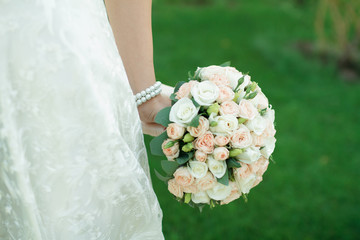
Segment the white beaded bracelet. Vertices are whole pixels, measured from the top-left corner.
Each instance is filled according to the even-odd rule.
[[[158,80],[155,84],[136,94],[135,96],[135,100],[138,106],[142,104],[160,94],[162,89],[161,88],[161,82],[159,81]]]

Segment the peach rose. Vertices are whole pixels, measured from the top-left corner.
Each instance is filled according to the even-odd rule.
[[[252,172],[258,175],[258,176],[262,176],[265,172],[267,169],[269,164],[269,160],[262,156],[263,157],[259,158],[260,159],[250,164],[249,165],[251,172]]]
[[[246,119],[252,120],[259,114],[258,110],[253,104],[250,100],[242,99],[239,104],[239,116]]]
[[[172,139],[173,139],[177,140],[182,138],[185,132],[185,128],[181,126],[178,124],[174,123],[170,123],[167,128],[167,135]]]
[[[217,135],[214,140],[215,144],[216,145],[220,147],[222,147],[228,144],[230,140],[229,137],[225,136]]]
[[[252,144],[257,147],[261,147],[264,146],[265,142],[265,138],[266,139],[263,134],[261,135],[256,135],[255,133],[251,133],[252,139],[252,141],[253,139]]]
[[[206,133],[199,137],[194,141],[195,145],[195,149],[200,150],[205,153],[208,154],[212,153],[214,149],[214,138],[213,134],[209,131],[206,132]]]
[[[187,131],[194,137],[198,137],[204,134],[205,134],[206,130],[207,132],[209,128],[209,120],[202,116],[201,115],[199,119],[199,123],[198,127],[193,127],[189,126],[187,127]]]
[[[221,104],[219,109],[220,115],[233,115],[237,117],[239,116],[240,111],[239,107],[234,101],[230,100],[231,101],[226,101]]]
[[[182,198],[184,194],[182,189],[180,185],[174,180],[176,179],[170,179],[168,182],[168,188],[169,192],[176,196],[177,197]]]
[[[194,181],[194,178],[190,173],[187,168],[188,167],[179,167],[175,172],[173,175],[174,176],[177,183],[178,184],[182,187],[184,187],[192,185]]]
[[[271,122],[269,120],[265,129],[262,134],[263,136],[263,137],[267,138],[274,137],[276,133],[276,131],[274,127],[274,124]]]
[[[230,195],[226,198],[227,199],[222,200],[220,204],[222,205],[227,204],[237,199],[241,196],[241,192],[239,192],[238,188],[235,182],[231,181],[230,180],[229,184],[232,188]]]
[[[198,161],[202,162],[206,162],[207,156],[207,154],[199,150],[196,150],[195,153],[195,159]]]
[[[220,86],[219,89],[219,97],[217,98],[217,102],[222,103],[226,101],[231,101],[235,96],[235,94],[231,88],[226,86]]]
[[[252,172],[248,164],[244,163],[241,163],[241,167],[239,168],[234,169],[234,177],[237,177],[241,179],[245,179],[246,178],[252,174]]]
[[[252,188],[256,186],[263,180],[262,176],[257,176],[255,181],[252,186]]]
[[[223,147],[218,147],[214,149],[213,154],[213,155],[216,161],[217,160],[223,161],[226,160],[229,156],[229,150],[227,148]]]
[[[205,176],[199,179],[196,179],[196,183],[198,188],[200,191],[204,191],[208,190],[212,188],[216,185],[217,181],[213,174],[211,172],[207,172]]]
[[[252,137],[249,129],[245,126],[241,124],[239,128],[233,132],[230,138],[230,142],[233,148],[244,148],[249,147],[252,143]]]
[[[179,143],[177,142],[171,147],[165,149],[164,146],[169,142],[174,140],[171,139],[166,139],[162,144],[162,148],[163,152],[169,160],[171,160],[178,157],[180,152],[179,149]]]
[[[185,97],[190,98],[191,98],[191,88],[198,82],[196,81],[192,80],[188,82],[183,84],[176,93],[176,99],[180,99]]]
[[[194,180],[193,184],[192,184],[189,186],[183,186],[182,189],[185,193],[198,193],[199,191],[196,183]]]

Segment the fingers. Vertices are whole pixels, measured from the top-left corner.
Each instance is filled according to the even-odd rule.
[[[142,122],[142,126],[143,132],[144,134],[153,136],[157,136],[164,132],[165,130],[165,128],[161,125],[154,123],[148,123]]]

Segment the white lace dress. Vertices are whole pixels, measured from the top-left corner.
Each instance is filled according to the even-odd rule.
[[[163,239],[161,227],[162,213],[151,183],[141,127],[136,107],[121,59],[118,53],[102,0],[0,0],[0,239],[34,240],[45,239],[83,240],[98,239],[116,240],[123,239]]]

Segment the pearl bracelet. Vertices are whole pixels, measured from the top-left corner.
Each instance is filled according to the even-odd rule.
[[[135,100],[138,106],[142,104],[160,94],[162,89],[161,88],[161,82],[159,81],[158,80],[155,84],[136,94],[135,96]]]

